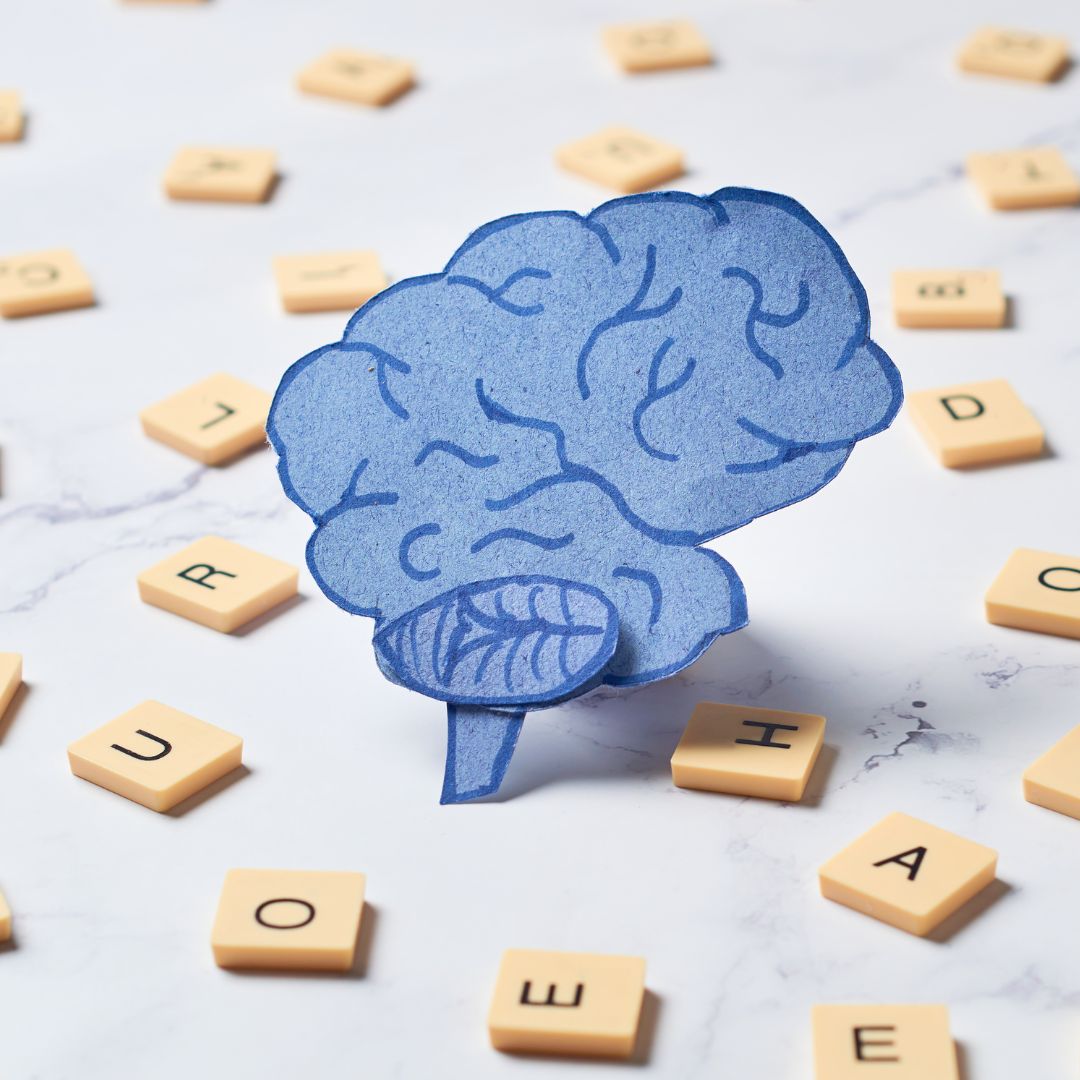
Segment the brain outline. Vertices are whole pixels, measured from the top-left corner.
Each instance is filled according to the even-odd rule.
[[[322,591],[347,611],[376,618],[375,651],[386,677],[444,701],[503,711],[554,704],[599,684],[638,685],[672,674],[697,658],[715,639],[747,622],[744,588],[729,563],[699,544],[818,491],[840,471],[856,442],[888,427],[903,397],[898,372],[870,337],[866,294],[833,238],[803,207],[784,196],[729,187],[706,197],[667,191],[613,200],[583,217],[567,210],[516,215],[483,225],[458,248],[441,273],[401,281],[366,303],[349,321],[342,339],[295,362],[281,381],[267,425],[285,492],[316,521],[306,556]],[[529,574],[561,582],[579,604],[591,588],[613,603],[619,644],[605,665],[573,687],[559,681],[558,659],[527,610],[501,610],[529,595],[480,589],[486,611],[454,593]],[[389,649],[381,630],[435,603],[443,613],[435,627],[412,625],[410,649]],[[477,691],[471,695],[443,674],[461,675],[463,658],[435,655],[468,642]],[[509,639],[500,687],[488,644]]]

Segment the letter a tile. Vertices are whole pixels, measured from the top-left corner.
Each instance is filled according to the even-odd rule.
[[[143,601],[222,632],[230,633],[293,596],[297,592],[298,570],[292,566],[221,538],[207,536],[138,575],[139,594]]]
[[[533,950],[507,950],[503,956],[488,1020],[490,1040],[495,1048],[504,1051],[618,1058],[628,1058],[633,1053],[644,996],[645,961],[641,958],[592,954],[548,952]]]
[[[812,1010],[815,1080],[870,1080],[883,1076],[891,1080],[959,1080],[956,1048],[950,1032],[948,1010],[944,1005],[817,1005]]]
[[[926,935],[994,880],[998,854],[993,850],[902,813],[892,813],[825,864],[819,871],[821,895],[921,937]]]
[[[155,701],[146,701],[73,743],[68,748],[69,763],[73,774],[159,812],[165,812],[241,765],[242,738]]]

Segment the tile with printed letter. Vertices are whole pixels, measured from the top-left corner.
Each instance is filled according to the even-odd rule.
[[[230,375],[219,372],[141,411],[140,419],[144,432],[149,436],[203,463],[215,466],[225,464],[247,451],[266,442],[265,427],[272,395]]]
[[[593,135],[563,146],[557,151],[556,160],[564,169],[621,192],[630,193],[639,192],[680,176],[684,171],[682,150],[626,127],[609,127]]]
[[[23,136],[24,118],[20,93],[14,90],[0,90],[0,142],[20,140]]]
[[[207,536],[138,575],[139,595],[143,601],[224,633],[230,633],[282,603],[297,593],[298,575],[297,568],[222,538]]]
[[[503,954],[488,1020],[489,1035],[493,1046],[501,1051],[620,1058],[630,1058],[635,1046],[644,996],[645,960],[636,957],[510,949]]]
[[[0,258],[0,315],[11,318],[92,306],[95,302],[93,286],[88,276],[72,252],[66,249],[55,249],[46,251]]]
[[[309,255],[279,256],[272,261],[282,306],[289,312],[316,312],[336,310],[354,310],[385,288],[387,281],[376,254],[371,251],[349,251]]]
[[[952,469],[1040,457],[1044,448],[1044,432],[1041,425],[1005,379],[958,385],[931,390],[909,392],[906,403],[907,411],[918,431],[943,465]]]
[[[708,65],[713,62],[712,50],[696,25],[688,20],[667,20],[608,26],[603,33],[604,45],[618,65],[626,72],[634,73]]]
[[[1080,639],[1080,557],[1022,548],[1014,551],[990,587],[985,597],[986,615],[990,623],[1003,626],[1066,637]]]
[[[789,801],[801,799],[822,746],[826,721],[824,716],[704,702],[697,705],[671,760],[673,782],[679,787]]]
[[[1064,38],[998,27],[984,27],[972,35],[964,44],[957,57],[958,66],[966,72],[1049,83],[1063,73],[1069,64],[1068,43]]]
[[[406,61],[363,50],[337,48],[329,51],[300,71],[297,77],[298,88],[307,93],[372,106],[384,106],[398,98],[414,85],[415,77],[413,65]]]
[[[967,161],[968,176],[993,209],[1008,210],[1072,205],[1080,202],[1080,180],[1057,147],[1045,147],[1013,151],[971,154]]]
[[[167,195],[173,200],[186,200],[257,203],[265,201],[271,192],[276,175],[276,155],[272,150],[201,147],[187,147],[178,152],[167,169],[164,184]]]
[[[211,940],[215,963],[224,968],[245,968],[347,971],[353,966],[364,905],[365,875],[358,872],[250,869],[228,870],[213,927]]]
[[[862,1005],[830,1005],[814,1005],[812,1016],[815,1080],[869,1080],[884,1075],[890,1080],[959,1080],[958,1060],[946,1006],[933,1004],[901,1005],[866,1004]]]
[[[940,270],[902,270],[893,273],[892,292],[894,313],[898,326],[914,328],[999,328],[1005,324],[1007,312],[1006,298],[1002,290],[999,271],[990,270]]]
[[[146,701],[68,746],[69,763],[73,774],[158,812],[167,811],[240,766],[242,755],[242,738],[156,701]]]
[[[823,896],[913,934],[924,937],[996,878],[997,853],[989,848],[902,813],[892,813],[822,866],[819,872],[820,889]]]
[[[1023,787],[1025,799],[1030,802],[1080,820],[1080,727],[1074,728],[1023,772]],[[1080,568],[1077,572],[1077,584],[1080,589]]]

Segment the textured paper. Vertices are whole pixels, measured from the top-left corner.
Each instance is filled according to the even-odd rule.
[[[401,281],[369,301],[351,319],[341,341],[310,353],[287,371],[277,392],[267,428],[286,493],[316,522],[307,561],[320,586],[342,609],[376,619],[374,649],[386,677],[451,705],[445,802],[497,791],[526,709],[551,705],[600,685],[641,686],[691,664],[716,638],[747,623],[745,592],[731,565],[701,544],[817,491],[838,473],[857,441],[887,428],[902,402],[900,377],[890,360],[870,339],[866,294],[832,237],[798,203],[780,195],[730,187],[707,197],[667,191],[615,199],[586,216],[564,211],[523,214],[489,223],[470,235],[441,273]]]

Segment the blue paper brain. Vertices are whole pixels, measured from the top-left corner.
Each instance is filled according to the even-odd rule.
[[[889,358],[870,340],[867,295],[834,240],[800,205],[782,195],[725,188],[705,198],[669,191],[613,200],[585,216],[570,212],[529,213],[488,223],[467,238],[441,273],[404,280],[372,299],[353,316],[341,341],[317,350],[291,366],[277,391],[268,427],[286,494],[314,519],[308,563],[323,592],[346,611],[374,618],[376,659],[388,679],[447,703],[450,727],[443,802],[463,801],[498,790],[527,709],[556,704],[600,685],[633,686],[664,678],[694,661],[715,639],[748,621],[744,590],[732,566],[702,543],[816,492],[839,472],[857,441],[887,428],[901,404],[901,379]]]

